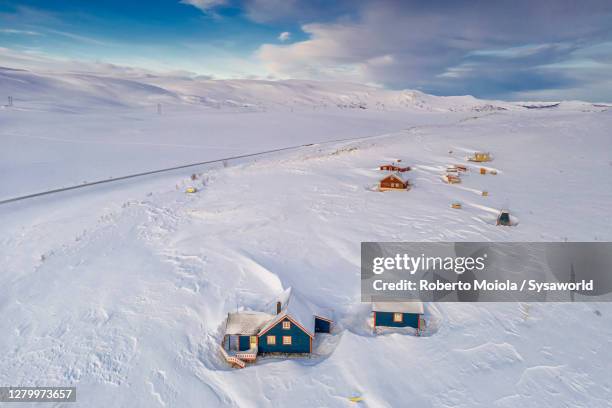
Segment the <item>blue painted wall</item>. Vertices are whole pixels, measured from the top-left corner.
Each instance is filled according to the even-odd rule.
[[[330,333],[331,327],[331,323],[328,321],[321,319],[315,318],[315,332],[326,333]]]
[[[375,321],[376,326],[395,327],[409,327],[418,328],[419,314],[403,313],[403,319],[402,323],[393,321],[393,312],[376,312]]]
[[[292,322],[290,329],[282,329],[282,321],[290,321],[285,318],[277,323],[277,324],[268,331],[259,337],[259,342],[258,353],[310,353],[310,338],[307,333]],[[292,336],[292,345],[282,345],[282,336]],[[267,336],[276,336],[276,345],[267,345]]]
[[[239,339],[239,351],[242,351],[249,350],[250,346],[250,336],[240,336]]]

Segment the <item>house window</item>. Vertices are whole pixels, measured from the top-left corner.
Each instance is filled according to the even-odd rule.
[[[270,335],[266,338],[268,346],[269,345],[275,345],[276,343],[276,336],[272,335]]]
[[[291,345],[292,343],[292,337],[290,336],[283,336],[282,341],[284,346],[285,345]]]
[[[403,314],[401,313],[394,313],[393,316],[393,322],[401,323],[403,320]]]
[[[291,324],[290,321],[283,321],[282,326],[283,329],[287,330],[291,328]]]

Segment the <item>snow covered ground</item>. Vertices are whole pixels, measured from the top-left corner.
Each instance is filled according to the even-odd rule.
[[[474,100],[468,97],[438,98],[414,92],[396,92],[351,85],[301,82],[198,81],[172,78],[104,79],[69,75],[57,76],[2,70],[0,83],[14,94],[16,106],[0,109],[0,198],[168,166],[293,145],[372,136],[364,139],[306,146],[291,151],[93,187],[0,206],[0,384],[5,385],[77,385],[79,407],[306,406],[355,407],[348,397],[363,396],[360,406],[487,407],[609,407],[612,396],[612,307],[608,304],[427,304],[427,316],[438,328],[425,338],[395,333],[373,336],[367,325],[369,305],[359,303],[360,241],[559,241],[610,241],[612,220],[611,110],[576,101],[545,109],[527,109],[518,104]],[[226,313],[241,308],[260,310],[288,286],[317,305],[335,311],[335,333],[317,337],[313,359],[264,359],[240,371],[225,365],[217,349]],[[491,151],[496,159],[486,165],[499,173],[483,176],[472,170],[460,185],[444,185],[439,176],[448,164],[462,163],[472,150]],[[410,192],[377,192],[372,189],[380,176],[377,165],[398,158],[414,168],[407,176],[415,186]],[[509,229],[493,225],[498,209],[509,208],[520,224]],[[201,190],[186,196],[184,188],[195,184]],[[463,210],[450,209],[451,201],[462,201]],[[162,116],[155,110],[161,99]]]

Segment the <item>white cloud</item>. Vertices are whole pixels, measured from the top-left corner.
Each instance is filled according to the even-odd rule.
[[[52,29],[45,29],[44,31],[48,33],[57,35],[61,36],[77,41],[89,44],[105,46],[113,45],[111,43],[104,41],[99,40],[95,38],[90,37],[76,34],[70,32]]]
[[[390,65],[394,63],[396,59],[392,56],[394,55],[386,54],[388,55],[383,55],[371,58],[367,61],[368,64],[372,66],[381,66]]]
[[[72,72],[83,73],[106,74],[127,77],[134,77],[153,74],[152,70],[120,65],[98,61],[89,61],[77,60],[52,56],[36,50],[16,50],[0,47],[0,59],[4,67],[29,70],[36,72]]]
[[[287,41],[290,39],[291,35],[291,33],[286,31],[279,34],[278,39],[283,42]]]
[[[24,35],[35,36],[42,35],[39,33],[34,31],[26,30],[22,30],[6,28],[0,28],[0,33],[9,34]]]
[[[190,5],[195,7],[205,12],[207,12],[216,7],[224,5],[227,3],[227,0],[181,0],[180,3]]]
[[[567,43],[555,43],[553,44],[530,44],[500,49],[490,49],[478,50],[468,53],[467,56],[478,57],[484,57],[505,58],[509,59],[516,58],[526,58],[549,51],[559,51],[570,50],[573,48],[571,44]]]
[[[307,40],[301,41],[288,45],[264,44],[258,51],[258,56],[272,74],[282,77],[296,77],[320,79],[337,79],[364,82],[369,82],[373,80],[367,73],[368,67],[381,67],[393,65],[394,58],[382,45],[378,45],[378,39],[372,39],[368,28],[354,24],[334,23],[336,24],[309,24],[302,26],[302,30],[311,37]],[[364,39],[356,42],[361,45],[355,48],[356,38]]]
[[[568,12],[569,0],[541,3],[522,0],[502,5],[496,2],[486,2],[477,6],[469,2],[448,2],[443,6],[424,6],[419,0],[392,1],[375,0],[359,4],[352,14],[337,16],[334,20],[305,24],[301,27],[308,39],[287,44],[263,44],[256,54],[269,73],[279,77],[344,80],[381,83],[393,87],[406,87],[444,94],[474,93],[479,96],[507,96],[526,89],[540,89],[567,88],[579,82],[586,86],[586,77],[577,78],[560,69],[553,77],[540,68],[543,64],[552,64],[577,59],[577,50],[588,48],[612,39],[612,28],[603,16],[612,16],[612,3],[596,0],[594,5]],[[612,59],[605,56],[607,48],[600,46],[592,59],[609,64]],[[610,84],[598,79],[605,88]]]
[[[446,69],[446,71],[442,73],[437,75],[437,77],[442,78],[460,78],[470,74],[475,70],[467,64],[463,64],[455,67],[450,67]]]

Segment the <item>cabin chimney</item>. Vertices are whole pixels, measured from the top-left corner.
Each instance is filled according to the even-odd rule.
[[[276,314],[280,314],[281,312],[281,302],[279,301],[277,301],[276,306]]]

